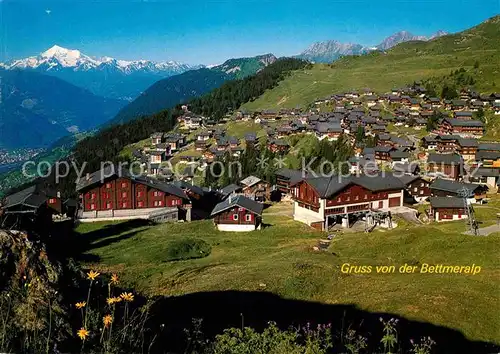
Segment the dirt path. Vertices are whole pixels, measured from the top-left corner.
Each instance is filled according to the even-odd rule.
[[[491,234],[496,232],[500,232],[500,225],[492,225],[487,227],[481,228],[478,229],[478,236],[487,236]],[[463,233],[471,236],[471,232],[469,231],[467,232]]]

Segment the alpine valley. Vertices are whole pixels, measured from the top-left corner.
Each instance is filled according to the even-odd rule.
[[[99,58],[87,56],[78,50],[68,49],[55,45],[38,55],[1,64],[0,67],[10,70],[19,69],[35,71],[57,77],[76,85],[87,89],[93,93],[100,96],[120,99],[131,100],[138,96],[141,92],[158,80],[190,70],[202,67],[201,65],[192,66],[174,61],[156,62],[148,60],[139,60],[129,61],[106,57]]]

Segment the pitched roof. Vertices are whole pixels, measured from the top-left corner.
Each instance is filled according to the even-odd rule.
[[[431,163],[435,163],[454,164],[462,164],[462,159],[461,155],[455,154],[440,154],[434,153],[429,155],[426,162]]]
[[[417,163],[401,163],[396,162],[393,166],[393,170],[398,172],[411,173],[415,173],[419,167]]]
[[[177,196],[183,199],[189,200],[189,198],[181,188],[171,183],[166,183],[152,178],[146,177],[137,177],[131,179],[137,182],[159,190],[169,194]]]
[[[240,184],[245,185],[243,186],[249,187],[254,185],[262,181],[261,179],[255,176],[249,176],[244,179],[240,181]]]
[[[500,143],[480,143],[478,146],[478,150],[487,150],[496,151],[500,151]]]
[[[76,190],[77,192],[83,189],[94,185],[104,181],[105,179],[110,178],[115,176],[122,177],[131,177],[127,170],[120,167],[120,165],[106,165],[105,167],[99,170],[89,174],[83,177],[76,181]]]
[[[291,184],[293,184],[301,180],[307,176],[307,171],[289,169],[285,168],[281,168],[281,169],[276,170],[275,174],[278,176],[281,176],[289,179]]]
[[[262,215],[263,208],[263,204],[259,203],[244,196],[240,195],[239,196],[233,197],[228,198],[221,202],[216,205],[211,214],[213,216],[233,207],[237,206],[243,208],[252,212],[258,215]]]
[[[306,178],[305,181],[313,187],[322,198],[328,198],[335,194],[346,187],[351,184],[355,184],[372,191],[381,191],[395,189],[403,189],[404,186],[400,180],[391,174],[385,174],[384,176],[376,175],[345,176],[339,175],[335,175],[328,177],[316,177]]]
[[[442,179],[438,178],[430,185],[430,189],[435,190],[443,191],[457,194],[461,193],[466,190],[473,195],[474,191],[481,187],[479,184],[468,183]]]
[[[458,144],[462,147],[476,147],[478,146],[478,142],[477,139],[469,139],[461,138],[459,139],[458,140]]]
[[[447,118],[445,119],[450,125],[460,127],[468,127],[466,126],[473,127],[483,127],[484,125],[481,121],[473,120],[469,120],[453,119]]]
[[[477,168],[472,171],[471,175],[475,177],[499,177],[500,175],[500,170],[497,168]]]
[[[398,151],[391,151],[390,154],[391,158],[407,158],[409,157],[409,153],[404,151],[400,151],[396,150]]]
[[[321,133],[338,132],[342,132],[342,127],[341,129],[340,123],[333,123],[329,122],[327,123],[317,123],[316,126],[316,130]]]
[[[5,197],[3,207],[4,209],[8,209],[17,206],[24,206],[30,208],[36,209],[48,200],[47,196],[42,193],[38,193],[36,184],[29,187]]]
[[[407,186],[411,183],[423,177],[415,175],[401,175],[403,176],[398,176],[398,179],[406,186]]]
[[[475,160],[477,161],[480,160],[485,160],[483,159],[490,160],[488,159],[495,160],[500,159],[500,151],[487,151],[481,150],[483,151],[478,151],[475,156]]]
[[[203,196],[204,194],[203,188],[200,187],[191,183],[184,181],[179,180],[177,181],[172,182],[172,184],[180,188],[185,191],[191,191],[198,195]]]
[[[243,188],[235,184],[229,184],[221,189],[220,191],[222,195],[226,196],[230,194],[238,191],[242,189]]]
[[[462,198],[454,197],[429,197],[430,203],[433,208],[463,208],[465,207],[464,202]]]

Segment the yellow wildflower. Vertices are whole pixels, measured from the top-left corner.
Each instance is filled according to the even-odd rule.
[[[82,340],[85,340],[86,338],[89,334],[89,333],[86,329],[82,327],[80,330],[79,329],[77,333],[78,337]]]
[[[131,293],[127,293],[125,292],[120,295],[120,296],[123,300],[129,302],[133,301],[134,297],[135,296]]]
[[[103,317],[103,323],[106,328],[110,326],[113,321],[113,320],[112,316],[108,314]]]
[[[122,299],[119,297],[109,297],[111,298],[107,298],[107,304],[109,305],[113,305],[113,304],[121,302]]]
[[[93,270],[91,270],[91,271],[87,273],[87,277],[88,279],[93,281],[94,280],[100,275],[100,273]]]
[[[75,306],[77,309],[81,309],[85,307],[86,306],[86,302],[82,301],[84,302],[77,302],[75,305]]]
[[[117,275],[118,274],[112,274],[111,279],[111,284],[115,285],[119,283],[119,279]]]

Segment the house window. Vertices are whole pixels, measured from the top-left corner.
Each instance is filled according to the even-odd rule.
[[[126,188],[127,187],[127,183],[126,182],[122,182],[121,185],[122,188]]]
[[[421,187],[424,187],[424,183],[421,183]]]
[[[346,201],[350,201],[350,196],[347,196],[346,199]]]
[[[336,200],[339,202],[341,202],[341,197],[340,197]]]
[[[144,202],[142,201],[138,201],[138,206],[139,208],[144,206]]]
[[[143,192],[142,191],[138,191],[137,193],[137,197],[142,197],[143,196]]]
[[[246,214],[245,216],[245,220],[248,222],[252,221],[252,214]]]
[[[126,198],[127,196],[127,192],[122,192],[122,198]]]
[[[158,206],[162,206],[163,205],[163,201],[159,200],[158,202]]]
[[[368,197],[367,194],[365,194],[364,197],[365,201]]]
[[[53,204],[56,203],[56,199],[54,198],[50,198],[49,200],[49,204]]]
[[[95,210],[95,208],[96,208],[94,203],[92,203],[91,205],[90,203],[90,208],[91,210]]]
[[[418,188],[416,187],[414,187],[414,192],[417,192]]]
[[[153,195],[156,197],[158,196],[158,191],[154,191]]]
[[[423,195],[424,191],[422,190],[420,190],[420,194]]]
[[[123,202],[122,204],[122,208],[127,208],[128,206],[127,202]]]
[[[233,214],[233,220],[236,221],[238,220],[238,214]]]
[[[358,201],[359,200],[359,196],[355,196],[355,201]]]
[[[95,193],[91,193],[91,199],[94,200],[96,196],[96,194]]]
[[[106,186],[106,188],[109,188],[107,189],[111,188],[111,183],[107,183]]]
[[[109,201],[106,205],[106,209],[111,209],[112,207],[112,205]]]

